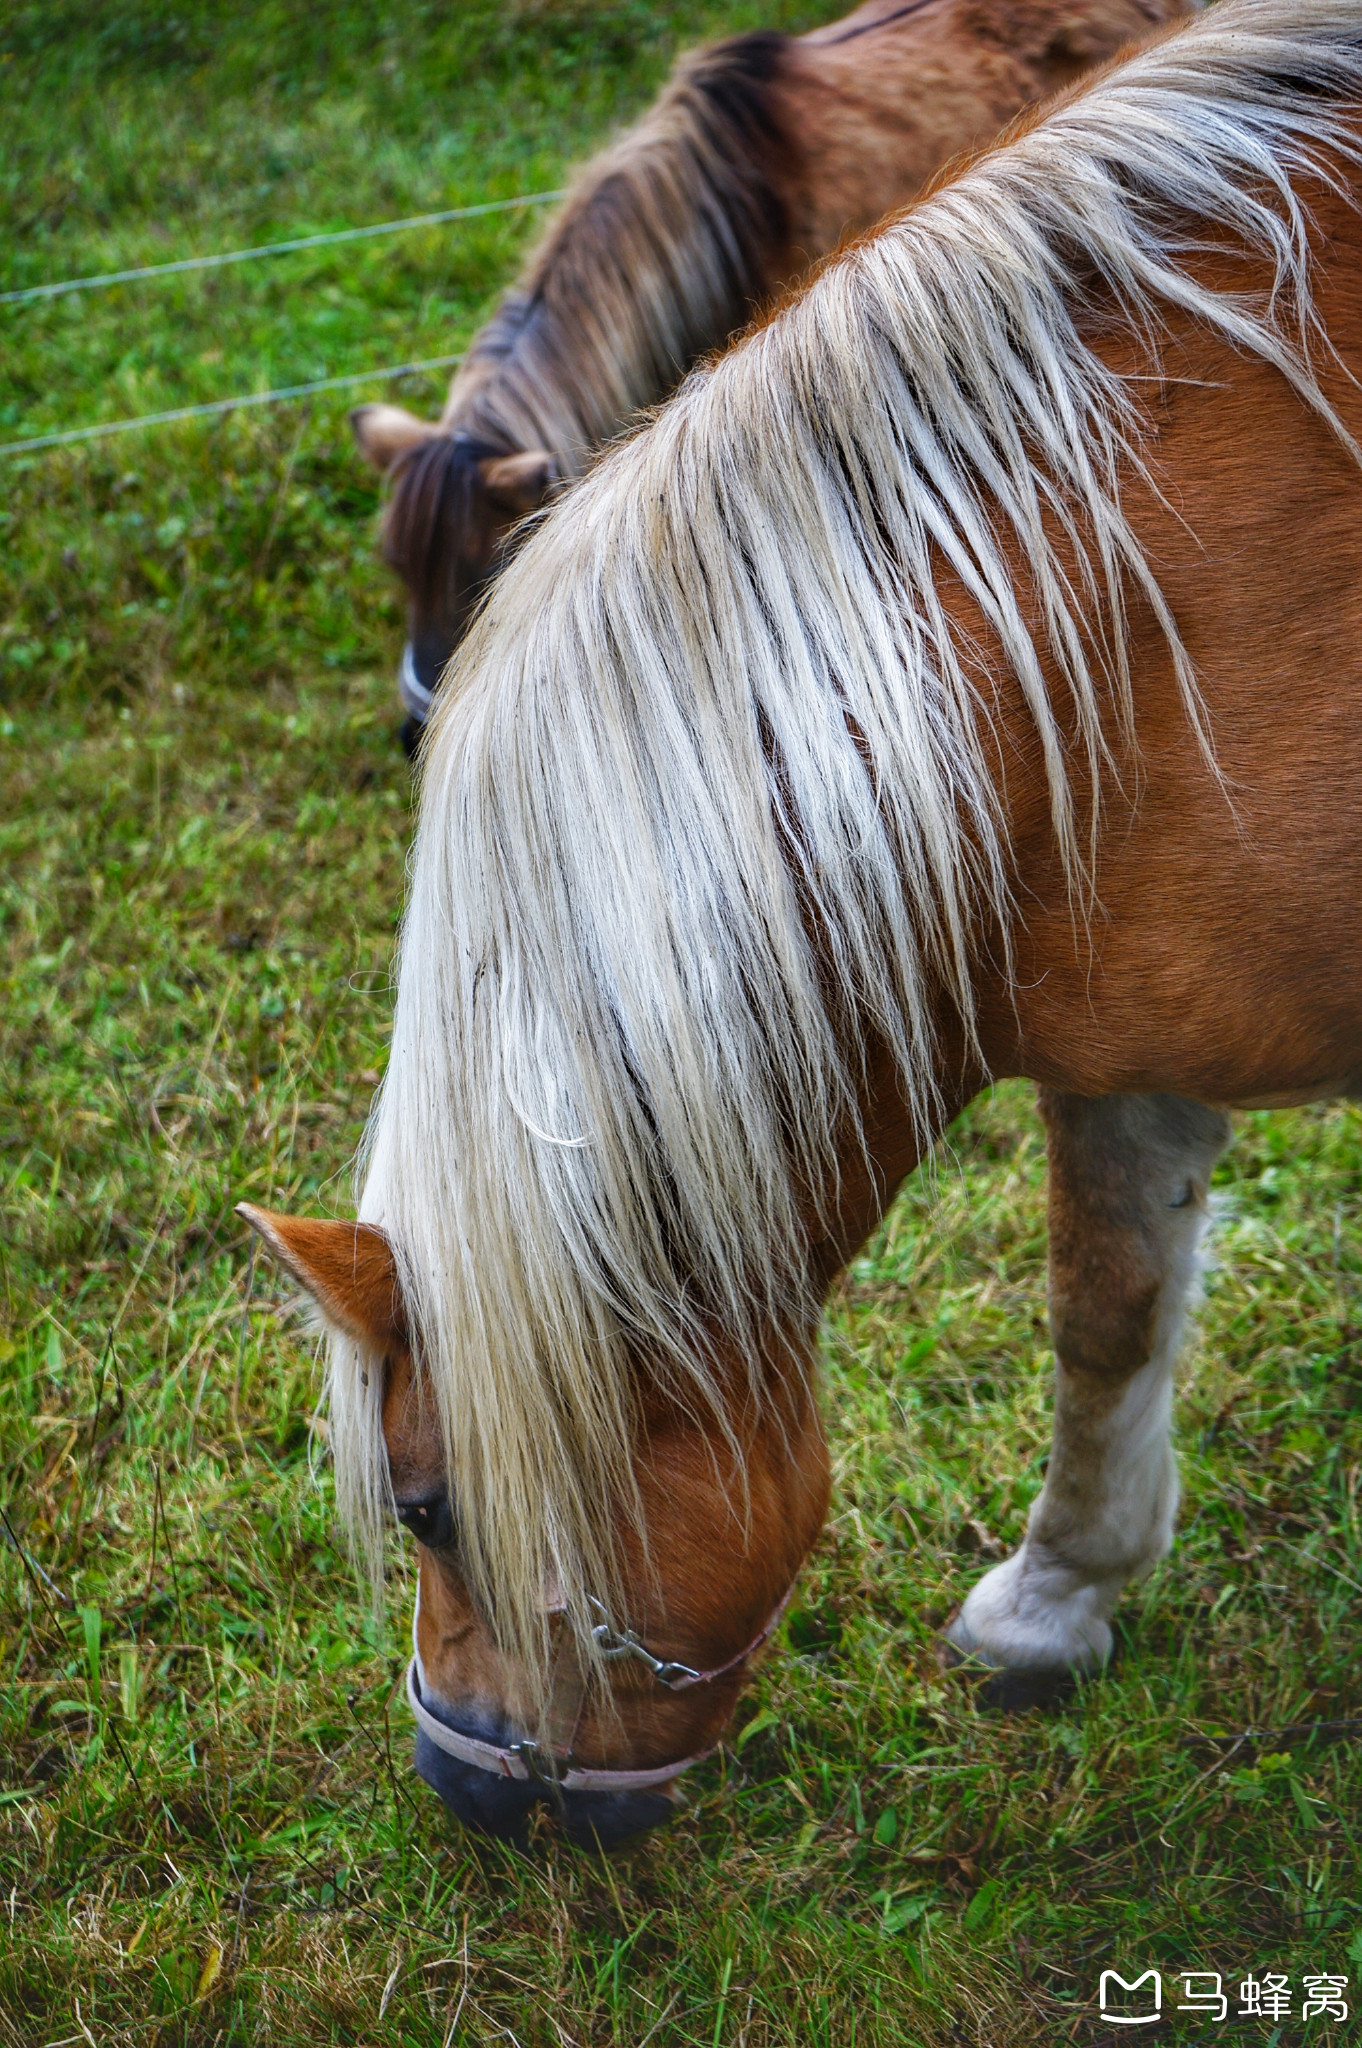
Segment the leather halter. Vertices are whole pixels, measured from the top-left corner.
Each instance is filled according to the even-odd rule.
[[[440,1750],[458,1760],[509,1779],[540,1782],[552,1791],[601,1791],[619,1793],[658,1788],[714,1753],[715,1745],[675,1762],[643,1769],[629,1770],[582,1767],[571,1764],[571,1751],[545,1747],[529,1738],[507,1745],[497,1745],[460,1732],[433,1715],[421,1697],[425,1684],[417,1638],[419,1583],[413,1617],[413,1654],[406,1671],[406,1697],[419,1729]],[[656,1684],[676,1693],[716,1680],[743,1665],[764,1645],[780,1622],[794,1589],[790,1586],[761,1630],[744,1648],[718,1666],[703,1670],[654,1656],[631,1629],[617,1630],[600,1601],[589,1602],[601,1619],[592,1626],[591,1635],[601,1657],[609,1663],[632,1657],[648,1665]]]

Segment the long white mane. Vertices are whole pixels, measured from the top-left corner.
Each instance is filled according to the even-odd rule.
[[[429,744],[403,939],[391,1062],[370,1130],[360,1213],[390,1234],[444,1429],[469,1581],[507,1645],[537,1663],[547,1583],[576,1601],[615,1584],[617,1530],[637,1508],[629,1464],[642,1373],[718,1413],[717,1343],[754,1357],[758,1333],[812,1323],[806,1248],[835,1205],[838,1152],[859,1129],[857,1042],[870,1030],[892,1049],[904,1095],[925,1132],[934,1124],[932,1013],[944,995],[969,1023],[972,952],[984,922],[1008,927],[1007,846],[981,738],[989,681],[937,597],[933,569],[944,562],[973,600],[1025,695],[1045,753],[1056,837],[1080,898],[1088,876],[1087,820],[1110,736],[1131,730],[1120,590],[1135,588],[1159,610],[1195,721],[1195,681],[1120,503],[1120,479],[1141,462],[1139,398],[1095,354],[1082,320],[1096,302],[1157,342],[1161,312],[1179,307],[1279,370],[1314,407],[1306,217],[1292,186],[1351,138],[1343,116],[1362,94],[1362,9],[1357,0],[1225,0],[1178,35],[1131,59],[837,262],[771,324],[695,377],[649,427],[611,454],[555,509],[498,584],[462,655]],[[373,1375],[337,1338],[331,1380],[341,1500],[363,1535],[374,1532],[387,1495]],[[1270,301],[1212,292],[1189,275],[1188,258],[1209,224],[1269,258],[1278,282]],[[1025,562],[1036,638],[1018,602],[1009,553]],[[1068,696],[1057,715],[1041,665],[1044,652]]]

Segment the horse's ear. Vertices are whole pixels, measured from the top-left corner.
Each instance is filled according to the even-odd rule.
[[[559,478],[559,468],[555,457],[546,450],[531,450],[484,460],[479,466],[480,477],[489,495],[500,507],[516,516],[526,516],[540,507]]]
[[[367,1224],[290,1217],[241,1202],[236,1211],[260,1236],[270,1251],[310,1295],[325,1321],[380,1352],[407,1341],[404,1310],[391,1249],[382,1232]]]
[[[436,423],[421,420],[402,408],[384,403],[371,403],[354,408],[348,416],[352,433],[360,451],[368,462],[381,472],[387,473],[402,454],[423,441],[435,437],[441,431]]]

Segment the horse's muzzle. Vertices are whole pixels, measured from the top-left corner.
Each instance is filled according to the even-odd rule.
[[[675,1810],[668,1794],[654,1791],[619,1793],[562,1791],[539,1779],[517,1780],[500,1776],[447,1755],[418,1728],[415,1745],[415,1763],[418,1774],[435,1790],[458,1820],[490,1836],[520,1844],[527,1838],[531,1813],[538,1804],[553,1808],[564,1832],[578,1847],[604,1851],[668,1818]]]

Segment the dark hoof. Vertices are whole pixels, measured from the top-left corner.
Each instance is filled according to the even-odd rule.
[[[1067,1667],[1045,1670],[1009,1670],[991,1666],[958,1650],[946,1637],[938,1638],[937,1659],[941,1671],[971,1681],[975,1699],[983,1707],[1006,1714],[1018,1714],[1037,1707],[1052,1707],[1064,1704],[1072,1697],[1078,1682],[1075,1673]]]
[[[1054,1708],[1066,1705],[1076,1691],[1077,1681],[1073,1672],[1066,1668],[1049,1671],[989,1671],[978,1688],[977,1696],[982,1704],[992,1710],[1006,1714],[1019,1714],[1034,1708]]]
[[[399,738],[405,755],[408,761],[415,761],[425,729],[425,723],[409,715],[400,727]]]

